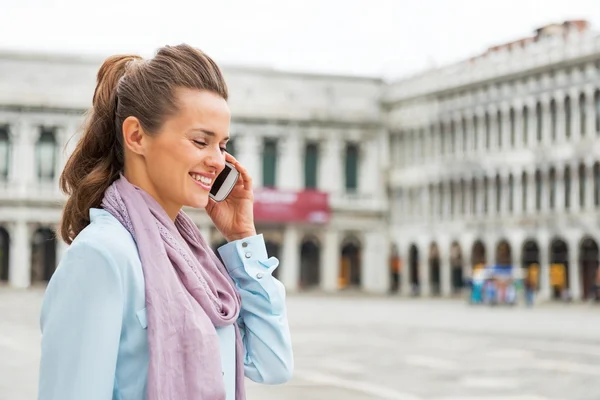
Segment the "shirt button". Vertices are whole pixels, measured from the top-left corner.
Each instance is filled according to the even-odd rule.
[[[243,246],[244,248],[248,246],[248,243],[247,242],[243,242],[242,244],[242,248]]]
[[[252,253],[249,252],[245,253],[245,257],[248,258],[252,257],[251,256],[251,254]]]
[[[257,273],[256,277],[259,279],[261,279],[263,276],[263,274],[261,273]]]

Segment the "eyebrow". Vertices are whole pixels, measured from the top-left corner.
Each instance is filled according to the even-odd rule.
[[[201,129],[194,129],[191,131],[198,131],[203,133],[207,135],[212,137],[216,137],[217,136],[216,133],[208,130],[203,129],[199,128]],[[227,136],[223,138],[223,141],[228,141],[230,140],[230,136]]]

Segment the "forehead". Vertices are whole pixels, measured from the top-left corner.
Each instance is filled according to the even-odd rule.
[[[227,101],[217,94],[206,90],[177,89],[175,95],[179,112],[168,121],[182,130],[199,129],[207,130],[213,132],[219,136],[226,137],[229,133],[230,113]]]

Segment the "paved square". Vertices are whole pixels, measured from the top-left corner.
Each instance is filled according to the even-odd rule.
[[[588,305],[543,305],[533,309],[472,307],[460,301],[414,300],[386,297],[296,295],[288,298],[296,361],[295,378],[285,386],[267,387],[248,383],[249,400],[302,400],[325,399],[355,400],[378,399],[403,400],[600,400],[600,307]],[[27,400],[36,398],[37,366],[39,354],[38,312],[43,293],[41,289],[22,291],[0,288],[0,400]]]

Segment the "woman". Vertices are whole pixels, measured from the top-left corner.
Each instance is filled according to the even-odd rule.
[[[256,382],[275,384],[289,380],[294,366],[282,284],[270,275],[278,265],[276,258],[268,258],[262,235],[257,235],[254,227],[252,182],[247,170],[225,151],[230,124],[227,86],[217,65],[206,54],[186,45],[161,48],[153,59],[147,61],[135,56],[116,56],[106,59],[98,73],[92,109],[83,133],[62,174],[60,185],[69,196],[62,215],[61,236],[70,245],[48,287],[41,311],[42,349],[39,384],[39,400],[143,400],[244,400],[244,375]],[[191,221],[180,209],[184,206],[203,208],[229,243],[219,249],[224,267]],[[218,204],[208,198],[211,185],[228,159],[240,172],[240,179],[226,200]]]

